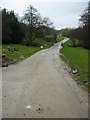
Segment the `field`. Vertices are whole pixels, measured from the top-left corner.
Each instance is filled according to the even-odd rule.
[[[29,57],[35,53],[43,49],[45,49],[50,47],[54,44],[53,43],[44,41],[45,40],[38,39],[40,40],[35,39],[37,40],[32,44],[35,46],[29,46],[17,44],[3,44],[1,49],[1,45],[0,48],[0,55],[2,51],[2,54],[5,54],[6,55],[8,59],[3,60],[7,62],[9,61],[10,64],[10,61],[16,60],[14,61],[16,62],[20,61]],[[39,47],[42,46],[43,46],[43,48]]]
[[[40,47],[34,47],[22,45],[13,44],[9,44],[7,45],[3,45],[2,48],[2,53],[6,55],[7,55],[7,57],[11,59],[15,59],[17,61],[21,61],[21,60],[29,57],[38,51],[41,50]],[[17,49],[14,51],[13,48]],[[9,49],[11,50],[8,50]]]
[[[64,44],[64,48],[60,50],[62,51],[60,52],[64,55],[61,55],[61,57],[66,63],[67,61],[67,63],[73,70],[77,70],[78,71],[78,75],[74,75],[74,77],[78,78],[77,79],[78,84],[82,85],[86,90],[88,88],[88,84],[87,83],[90,77],[88,74],[89,74],[88,71],[88,50],[85,49],[80,47],[68,47],[68,45],[70,41],[69,41]],[[89,84],[89,89],[88,89],[90,92],[90,86]]]

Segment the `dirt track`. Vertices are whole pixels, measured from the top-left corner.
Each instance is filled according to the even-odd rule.
[[[59,42],[49,49],[43,50],[35,54],[29,58],[15,65],[12,65],[7,68],[3,68],[3,112],[3,118],[54,118],[87,118],[88,116],[88,98],[87,93],[82,90],[76,83],[73,79],[65,69],[67,66],[61,59],[58,54],[58,50],[61,46],[60,47]]]

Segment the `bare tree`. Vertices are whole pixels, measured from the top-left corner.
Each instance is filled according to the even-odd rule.
[[[79,19],[81,22],[81,24],[82,26],[87,25],[89,24],[90,26],[90,0],[88,3],[88,7],[86,8],[81,16],[81,18]]]
[[[48,17],[44,17],[43,20],[43,25],[45,25],[47,27],[51,27],[52,29],[53,25],[53,21],[52,23]]]
[[[27,26],[27,30],[26,35],[29,40],[29,43],[32,44],[32,41],[34,38],[35,29],[42,24],[42,19],[40,15],[37,10],[37,8],[36,10],[33,6],[29,5],[29,6],[25,12],[23,19],[24,22]]]

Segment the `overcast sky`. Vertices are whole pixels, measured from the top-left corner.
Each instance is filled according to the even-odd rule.
[[[78,18],[79,20],[80,16],[88,5],[88,0],[62,0],[64,1],[60,0],[0,0],[1,5],[0,6],[2,8],[7,8],[9,10],[14,10],[16,14],[17,13],[20,15],[18,16],[23,16],[23,11],[25,11],[28,6],[28,4],[34,5],[32,6],[35,7],[41,15],[43,17],[49,17],[52,22],[53,22],[56,29],[59,29],[69,27],[78,27],[79,23]]]

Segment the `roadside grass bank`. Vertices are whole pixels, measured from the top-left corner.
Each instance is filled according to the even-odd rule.
[[[4,57],[5,58],[1,60],[5,63],[6,61],[8,64],[12,64],[18,62],[19,62],[29,57],[35,53],[43,49],[46,49],[51,47],[52,45],[52,43],[50,42],[43,42],[42,44],[42,40],[40,45],[38,42],[39,46],[29,46],[17,44],[3,44],[1,49],[1,46],[0,48],[0,52],[1,50],[0,55],[1,53],[6,56],[6,58]],[[40,47],[41,46],[43,47]]]
[[[85,49],[80,47],[69,47],[68,45],[70,44],[70,40],[68,41],[64,44],[64,46],[60,51],[61,55],[60,55],[63,60],[68,64],[71,69],[71,70],[75,70],[78,72],[75,74],[73,74],[73,77],[77,79],[74,79],[78,82],[77,83],[83,86],[83,88],[90,92],[90,85],[89,80],[90,78],[88,70],[88,50]]]
[[[6,45],[2,45],[2,54],[4,54],[10,59],[15,59],[16,61],[17,62],[18,62],[29,57],[40,50],[41,50],[40,47],[34,47],[22,45],[14,44],[10,44]]]
[[[14,63],[18,62],[29,57],[35,53],[43,49],[45,49],[49,48],[55,44],[55,42],[48,42],[44,40],[40,39],[35,39],[33,42],[32,46],[28,46],[28,43],[27,45],[13,44],[4,44],[3,43],[2,48],[0,46],[0,54],[4,54],[7,58],[4,57],[3,63],[4,62],[6,62],[11,64]],[[64,37],[60,37],[55,41],[58,42],[59,42],[64,39]]]
[[[0,43],[0,55],[2,52],[2,45]]]
[[[64,40],[64,37],[62,36],[60,37],[58,37],[56,41],[56,42],[60,42],[60,41]]]

